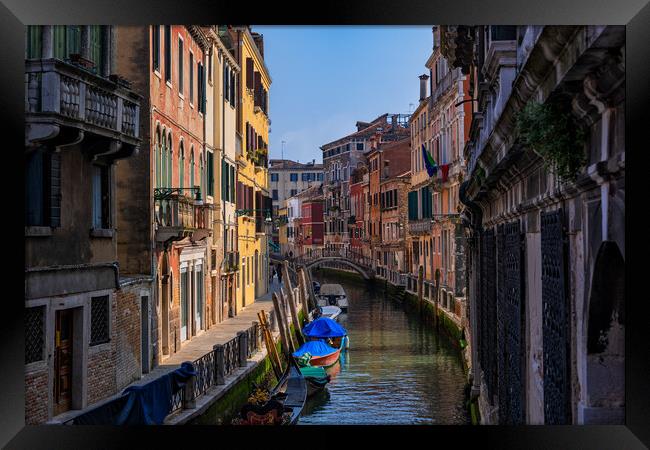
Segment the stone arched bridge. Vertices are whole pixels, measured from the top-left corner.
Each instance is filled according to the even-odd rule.
[[[294,271],[297,266],[302,266],[309,270],[314,267],[325,266],[335,263],[342,264],[359,273],[365,279],[373,279],[376,271],[372,268],[372,260],[357,252],[347,249],[316,249],[300,255],[296,255],[289,257],[277,254],[271,255],[271,261],[278,262],[286,260],[290,261],[290,266]]]

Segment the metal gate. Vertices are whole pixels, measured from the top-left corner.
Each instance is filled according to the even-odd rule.
[[[485,231],[485,265],[486,269],[485,278],[485,289],[483,293],[485,333],[486,345],[486,359],[484,369],[490,404],[496,392],[497,375],[496,334],[497,312],[496,305],[496,282],[495,237],[494,230],[490,229]]]
[[[545,424],[565,424],[569,422],[570,399],[569,376],[569,348],[568,331],[570,318],[567,299],[566,254],[566,237],[562,217],[562,209],[547,213],[541,213],[542,300],[543,308],[543,358],[544,392],[544,416]]]
[[[504,332],[506,349],[505,350],[505,374],[507,394],[507,409],[506,424],[522,424],[524,420],[523,395],[523,350],[524,346],[523,339],[523,329],[522,274],[523,248],[519,220],[506,224],[504,230],[504,262],[505,268],[504,273],[505,327]]]
[[[496,241],[497,255],[496,269],[497,273],[496,279],[497,287],[496,291],[497,301],[497,319],[496,323],[497,333],[497,347],[496,351],[497,357],[498,390],[499,423],[504,425],[507,421],[507,383],[505,367],[505,354],[506,350],[505,339],[506,310],[505,293],[505,260],[504,256],[505,246],[505,242],[504,225],[500,223],[497,227]]]

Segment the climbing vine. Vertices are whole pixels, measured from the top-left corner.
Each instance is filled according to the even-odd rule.
[[[570,112],[568,102],[560,100],[554,100],[542,104],[532,101],[528,103],[516,116],[516,132],[522,143],[531,149],[542,158],[546,167],[552,170],[564,181],[575,180],[579,169],[585,164],[586,158],[584,150],[585,136],[585,131]]]

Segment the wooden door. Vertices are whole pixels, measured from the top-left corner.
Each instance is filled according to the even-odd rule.
[[[55,328],[55,350],[54,373],[54,416],[69,410],[71,406],[72,387],[73,337],[73,313],[71,309],[56,311]]]

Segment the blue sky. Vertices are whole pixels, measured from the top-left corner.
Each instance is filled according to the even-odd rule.
[[[270,104],[271,131],[269,138],[271,158],[281,158],[281,141],[285,141],[284,157],[302,162],[313,160],[322,161],[320,146],[355,131],[356,120],[369,121],[384,113],[409,113],[417,106],[419,95],[419,74],[429,73],[424,65],[432,50],[432,26],[253,26],[251,30],[264,34],[264,58],[271,75]]]

